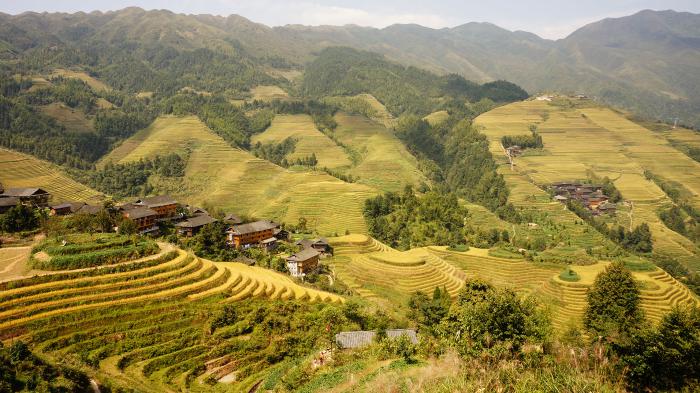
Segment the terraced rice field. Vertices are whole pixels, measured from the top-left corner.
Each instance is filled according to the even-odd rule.
[[[334,117],[338,125],[335,131],[336,137],[344,144],[348,146],[359,155],[359,161],[347,172],[353,176],[359,178],[358,182],[383,191],[399,191],[407,184],[416,185],[427,181],[425,177],[417,167],[417,161],[405,148],[392,131],[362,116],[339,113]]]
[[[17,187],[39,187],[51,193],[54,202],[69,201],[85,201],[97,203],[103,199],[103,195],[96,191],[75,181],[63,174],[60,168],[47,162],[22,153],[0,148],[0,181],[6,188]]]
[[[91,373],[103,381],[108,378],[130,388],[149,392],[191,390],[187,386],[208,370],[201,365],[219,362],[219,367],[240,371],[236,366],[246,364],[245,354],[234,357],[236,345],[243,343],[237,339],[227,340],[203,334],[205,318],[201,310],[221,304],[255,297],[310,302],[343,302],[339,296],[298,285],[286,276],[270,270],[233,263],[216,263],[198,258],[180,249],[159,259],[134,262],[117,270],[104,268],[76,273],[59,273],[51,280],[28,279],[14,283],[0,292],[0,340],[6,341],[20,338],[49,358],[62,359],[73,356],[76,362],[92,366]]]
[[[72,78],[81,80],[84,82],[94,90],[97,91],[108,91],[112,89],[108,85],[84,72],[80,71],[69,70],[63,69],[56,69],[51,73],[50,77],[56,77],[60,76],[66,78]]]
[[[580,323],[586,304],[586,294],[598,274],[604,270],[609,262],[600,262],[593,265],[572,267],[581,278],[579,282],[568,282],[560,279],[561,266],[534,263],[521,260],[510,260],[490,257],[473,249],[465,253],[447,251],[444,247],[430,247],[428,251],[460,269],[470,278],[478,277],[499,286],[508,286],[525,295],[533,295],[541,298],[544,303],[550,307],[554,326],[558,329],[564,329],[571,323]],[[700,304],[698,298],[684,286],[662,270],[658,268],[650,272],[633,272],[633,276],[641,285],[642,308],[649,319],[656,322],[675,305]]]
[[[44,114],[55,119],[59,123],[63,125],[67,130],[81,132],[85,133],[90,132],[94,132],[92,121],[85,114],[81,109],[73,109],[62,103],[51,103],[51,104],[39,107],[40,111]]]
[[[663,135],[672,142],[679,142],[691,147],[700,148],[700,132],[679,127],[675,129],[670,129],[662,132],[662,136]]]
[[[700,165],[670,145],[663,136],[633,123],[610,109],[598,107],[593,104],[576,109],[559,107],[542,101],[526,101],[500,107],[478,117],[475,121],[489,138],[491,151],[503,165],[500,170],[504,175],[511,189],[513,203],[524,208],[532,208],[533,198],[544,208],[546,194],[536,185],[546,186],[552,182],[588,178],[587,171],[592,171],[599,176],[608,176],[620,191],[624,199],[633,203],[632,216],[632,226],[646,221],[650,225],[656,250],[679,259],[695,269],[700,269],[700,250],[685,237],[668,229],[658,217],[658,210],[669,206],[673,203],[655,184],[644,177],[644,170],[649,170],[663,178],[681,183],[695,195],[700,195],[700,177],[694,174],[700,173]],[[514,172],[506,164],[500,143],[501,136],[527,134],[530,124],[536,124],[545,144],[542,152],[528,152],[515,160],[516,164]],[[695,197],[695,202],[700,207],[700,197]],[[550,209],[557,210],[553,204]],[[567,220],[562,213],[562,219]]]
[[[586,303],[586,293],[597,275],[605,269],[609,262],[600,262],[593,265],[572,267],[582,279],[577,282],[566,282],[558,278],[562,270],[562,265],[535,263],[520,259],[506,259],[489,256],[488,250],[473,248],[466,252],[449,251],[444,247],[429,247],[399,252],[369,237],[362,235],[351,235],[331,239],[335,252],[332,264],[336,276],[362,297],[383,304],[388,296],[396,303],[391,307],[403,307],[409,294],[419,290],[429,293],[437,286],[446,287],[451,295],[455,296],[463,285],[464,280],[477,278],[485,280],[497,286],[512,288],[522,295],[531,295],[540,298],[544,304],[550,307],[555,328],[564,330],[571,322],[580,323]],[[657,321],[675,305],[700,304],[698,298],[684,286],[659,268],[649,272],[633,272],[634,278],[639,282],[642,289],[642,307],[650,320]]]
[[[252,98],[253,100],[270,101],[277,99],[283,100],[289,98],[288,93],[281,88],[277,86],[257,86],[251,89]]]
[[[332,239],[335,255],[332,264],[336,275],[362,297],[375,299],[388,298],[394,301],[402,301],[416,291],[431,293],[435,287],[445,287],[451,295],[455,296],[463,285],[465,274],[424,249],[416,249],[405,252],[401,252],[394,250],[372,238],[362,235],[349,235]]]
[[[300,217],[305,217],[310,226],[322,234],[330,235],[347,231],[364,233],[366,229],[362,214],[364,200],[376,194],[376,190],[361,184],[346,183],[320,171],[301,170],[288,170],[256,157],[245,151],[233,148],[211,131],[195,117],[160,117],[151,126],[134,135],[102,160],[101,164],[108,162],[130,162],[145,157],[174,152],[189,154],[185,177],[181,183],[156,183],[158,192],[168,192],[188,203],[197,204],[209,203],[229,211],[292,223],[296,223]]]
[[[434,126],[443,123],[449,117],[449,113],[447,111],[443,110],[441,111],[434,112],[424,117],[423,120],[427,121],[430,124]]]
[[[292,138],[297,140],[296,147],[294,152],[286,156],[287,160],[291,161],[300,158],[305,158],[315,154],[318,160],[318,166],[323,167],[334,168],[350,166],[352,162],[344,150],[329,138],[318,130],[310,116],[303,114],[297,115],[277,115],[268,129],[262,133],[254,136],[251,143],[278,143],[288,138]]]
[[[383,104],[372,95],[364,93],[354,96],[363,100],[368,103],[371,108],[375,111],[375,115],[371,119],[389,128],[393,127],[396,119],[394,117]]]

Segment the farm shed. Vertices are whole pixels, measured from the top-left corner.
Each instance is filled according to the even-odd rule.
[[[335,335],[335,341],[340,348],[348,348],[346,349],[360,348],[371,344],[375,339],[377,333],[374,331],[351,331],[347,332],[341,332]],[[413,344],[417,344],[418,340],[416,331],[412,329],[390,329],[386,331],[388,339],[393,340],[403,335],[407,336]]]

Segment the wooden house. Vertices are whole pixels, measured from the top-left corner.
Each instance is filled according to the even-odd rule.
[[[40,188],[7,188],[0,196],[0,198],[6,198],[11,197],[18,198],[22,204],[39,208],[48,207],[49,201],[51,197],[51,194]]]
[[[168,219],[172,218],[177,214],[177,210],[179,205],[177,201],[168,195],[157,196],[144,198],[138,200],[133,204],[148,208],[156,212],[157,214],[157,219]]]
[[[132,220],[136,225],[139,232],[143,234],[158,231],[157,222],[159,216],[158,212],[147,207],[133,205],[129,204],[121,207],[123,217]]]
[[[295,244],[302,247],[302,249],[307,249],[309,248],[314,249],[320,253],[325,254],[332,254],[332,249],[330,245],[327,240],[328,239],[322,238],[318,238],[316,239],[303,239],[296,242]]]
[[[200,229],[206,225],[216,222],[217,220],[207,214],[198,214],[174,225],[176,226],[178,235],[186,236],[191,237],[198,233]]]
[[[311,272],[317,269],[320,253],[312,248],[307,248],[286,258],[287,266],[290,275],[294,277],[302,277]]]
[[[97,206],[92,206],[87,204],[83,202],[66,202],[50,206],[50,215],[59,216],[74,214],[95,214],[101,210],[101,208]]]
[[[224,222],[231,225],[238,225],[243,224],[243,220],[238,216],[232,213],[228,213],[224,218]]]
[[[249,223],[237,225],[233,225],[227,232],[228,244],[236,248],[244,248],[253,245],[259,244],[263,241],[274,237],[274,230],[279,226],[275,223],[270,221],[257,221]]]
[[[15,197],[7,197],[3,198],[0,198],[0,214],[6,213],[7,211],[16,206],[21,203],[20,202],[19,198]]]
[[[617,207],[616,204],[612,203],[605,201],[607,202],[601,203],[598,207],[598,211],[602,214],[604,214],[615,215]]]

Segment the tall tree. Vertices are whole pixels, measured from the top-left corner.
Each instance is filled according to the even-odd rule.
[[[639,289],[631,274],[624,266],[623,262],[615,262],[607,267],[605,271],[598,275],[587,295],[588,304],[584,316],[584,327],[593,334],[615,340],[628,334],[639,326],[644,318],[640,306]]]

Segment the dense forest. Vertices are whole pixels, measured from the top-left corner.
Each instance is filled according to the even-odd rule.
[[[396,128],[397,134],[414,154],[427,163],[426,167],[431,169],[429,175],[434,182],[443,183],[453,192],[462,197],[480,204],[497,213],[501,218],[515,222],[519,221],[518,213],[508,201],[509,191],[501,175],[496,172],[496,164],[488,148],[488,140],[471,123],[471,118],[479,113],[460,111],[453,111],[447,120],[433,127],[426,121],[415,116],[407,116],[400,118]]]
[[[468,211],[460,206],[455,194],[436,191],[430,191],[418,198],[411,187],[407,187],[402,193],[390,193],[369,199],[365,203],[364,214],[367,221],[370,234],[374,237],[397,249],[403,250],[430,245],[444,245],[455,246],[463,243],[464,237],[463,230]]]
[[[487,98],[497,102],[509,102],[525,99],[529,95],[517,85],[504,81],[490,82],[482,85],[469,81],[456,74],[441,76],[413,67],[406,67],[388,61],[382,56],[374,53],[339,47],[323,49],[316,59],[307,66],[302,88],[304,93],[313,97],[356,95],[362,93],[370,93],[383,103],[392,114],[413,113],[425,115],[431,112],[439,105],[438,98],[451,97],[474,102]]]

